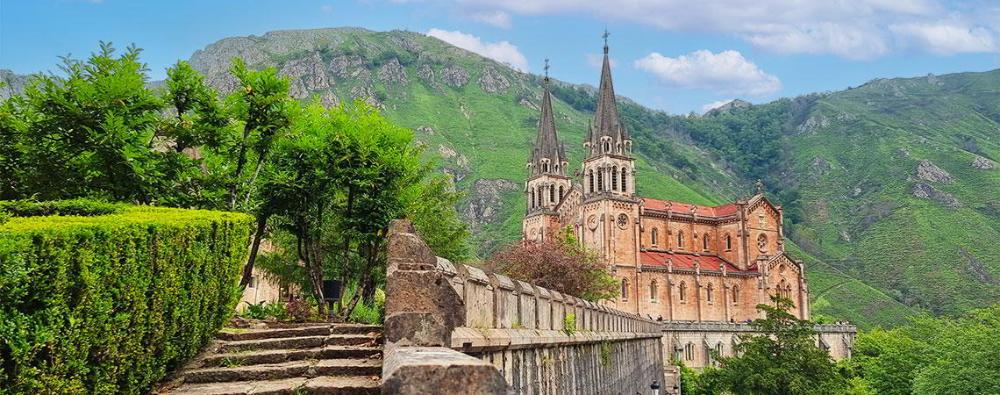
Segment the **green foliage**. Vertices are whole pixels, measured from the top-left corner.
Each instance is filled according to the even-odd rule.
[[[279,320],[284,320],[288,318],[289,314],[286,310],[285,305],[278,303],[271,303],[266,301],[262,301],[256,304],[247,302],[246,310],[241,315],[242,317],[251,319],[262,320],[271,318]]]
[[[14,217],[49,216],[55,215],[70,216],[91,216],[112,214],[121,212],[127,205],[87,199],[71,199],[66,200],[38,202],[21,200],[13,201],[0,201],[0,211]]]
[[[145,393],[152,384],[197,352],[231,316],[239,293],[233,292],[246,251],[251,217],[234,213],[142,207],[129,207],[108,215],[14,217],[0,227],[0,358],[0,387],[15,393]],[[40,203],[40,207],[56,207],[60,204]]]
[[[576,319],[575,314],[571,313],[567,313],[564,318],[564,326],[563,330],[567,335],[571,336],[575,334],[577,330]]]
[[[162,102],[147,86],[146,66],[138,60],[140,49],[131,46],[117,58],[112,44],[102,43],[99,50],[85,62],[65,58],[61,67],[67,76],[62,78],[36,74],[22,97],[5,101],[0,117],[4,120],[1,128],[5,143],[4,169],[12,171],[0,173],[0,199],[36,198],[45,200],[85,196],[93,196],[117,200],[151,202],[164,187],[162,157],[150,148],[157,129]]]
[[[856,340],[853,357],[850,361],[851,368],[879,394],[975,394],[1000,393],[1000,379],[996,374],[996,367],[1000,365],[1000,358],[996,351],[996,344],[1000,331],[1000,303],[987,308],[972,311],[958,318],[934,318],[925,316],[913,318],[910,324],[887,330],[880,329],[861,333]]]
[[[452,185],[447,177],[442,175],[433,176],[425,175],[422,181],[405,190],[403,199],[406,203],[406,215],[411,221],[421,237],[437,255],[455,262],[462,262],[470,259],[472,255],[469,243],[469,232],[468,227],[455,209],[463,194],[454,190]],[[427,173],[431,170],[428,166]]]
[[[786,310],[793,308],[792,301],[775,295],[772,299],[774,306],[762,304],[756,307],[765,314],[765,318],[754,320],[752,325],[756,333],[740,336],[734,357],[719,357],[720,368],[706,371],[700,378],[712,391],[745,394],[829,394],[848,393],[850,383],[837,369],[826,351],[817,347],[812,322],[797,319]]]

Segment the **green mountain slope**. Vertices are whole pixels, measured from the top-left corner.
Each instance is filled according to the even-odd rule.
[[[525,165],[534,136],[541,91],[541,79],[420,34],[400,31],[374,32],[361,29],[347,28],[272,32],[261,36],[226,38],[195,53],[190,60],[219,90],[233,90],[234,82],[226,73],[231,57],[240,56],[252,67],[274,66],[293,80],[293,94],[304,100],[318,100],[331,105],[341,100],[362,99],[380,107],[388,117],[417,131],[418,138],[430,154],[441,155],[441,168],[453,176],[457,187],[468,195],[460,208],[472,225],[480,252],[485,254],[519,237],[524,201],[521,191]],[[699,144],[689,131],[676,125],[693,120],[649,110],[622,97],[622,114],[634,134],[639,155],[637,188],[641,195],[704,204],[717,204],[746,192],[752,176],[712,144]],[[798,250],[794,243],[789,243],[807,263],[807,272],[813,291],[813,313],[855,321],[863,326],[895,324],[917,311],[850,275],[850,271],[815,258],[811,249]],[[575,164],[582,158],[582,141],[593,106],[592,87],[555,82],[554,90],[557,127]]]

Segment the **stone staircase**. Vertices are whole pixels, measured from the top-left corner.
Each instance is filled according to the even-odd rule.
[[[306,323],[302,324],[272,324],[255,328],[225,328],[205,351],[155,390],[156,394],[240,395],[248,394],[380,394],[380,378],[382,367],[382,344],[381,327],[355,324]]]

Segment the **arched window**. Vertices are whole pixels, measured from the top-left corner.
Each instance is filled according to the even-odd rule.
[[[689,343],[685,345],[684,352],[685,356],[685,360],[692,361],[694,360],[694,345],[691,343]]]
[[[658,281],[654,280],[650,283],[649,290],[650,294],[650,298],[653,302],[657,300],[658,286],[657,282]]]
[[[658,232],[657,228],[653,228],[651,231],[651,243],[652,245],[656,245],[658,242]]]
[[[713,284],[709,283],[706,288],[707,300],[709,302],[713,302],[714,292]]]
[[[606,153],[610,153],[611,151],[611,145],[610,141],[606,140],[605,139],[604,146],[604,152]]]
[[[677,235],[677,248],[680,249],[684,249],[684,235],[683,231],[679,231]]]
[[[628,298],[629,292],[629,286],[628,281],[627,279],[623,279],[621,283],[621,298],[624,300]]]
[[[627,178],[626,174],[627,174],[626,168],[623,167],[621,170],[621,191],[623,192],[627,192],[627,181],[626,183]]]
[[[725,236],[725,247],[726,251],[730,251],[732,248],[732,244],[731,235],[727,234]]]
[[[732,287],[731,294],[731,299],[733,304],[735,304],[738,302],[739,294],[739,287],[735,285]]]
[[[613,167],[612,170],[611,176],[612,186],[612,191],[617,191],[618,189],[618,174],[617,167]]]
[[[710,236],[706,233],[707,234],[704,234],[702,239],[703,245],[703,250],[708,251],[709,249]]]
[[[540,207],[544,205],[544,198],[543,187],[539,185],[538,190],[538,206]]]
[[[564,194],[564,188],[561,184],[559,187],[559,197],[561,201]]]
[[[532,189],[528,192],[530,192],[529,203],[528,201],[529,208],[534,208],[535,202],[535,194],[533,189]]]
[[[549,165],[547,162],[543,162],[545,163],[542,163],[542,171],[546,173],[549,172]]]
[[[594,192],[595,182],[593,170],[589,170],[589,192],[592,193]]]
[[[555,186],[550,185],[549,187],[550,203],[555,203],[556,201],[555,190]]]
[[[604,171],[603,169],[599,169],[597,173],[597,183],[598,191],[603,191],[604,189],[604,179],[603,175]]]
[[[686,292],[687,290],[686,283],[682,281],[679,286],[679,297],[680,301],[685,301],[686,299]]]

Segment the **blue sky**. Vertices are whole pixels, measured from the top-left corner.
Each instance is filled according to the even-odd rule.
[[[271,30],[350,26],[379,30],[403,29],[432,35],[531,72],[541,72],[543,59],[551,58],[551,76],[575,83],[597,84],[602,29],[609,29],[617,92],[649,106],[673,113],[700,112],[709,104],[739,97],[756,103],[812,92],[845,89],[875,78],[990,70],[1000,67],[1000,1],[888,0],[695,0],[351,0],[327,1],[225,0],[215,1],[57,0],[1,0],[0,5],[0,66],[22,74],[55,69],[59,55],[87,56],[102,39],[122,47],[132,42],[144,49],[143,57],[155,79],[163,78],[165,67],[226,36],[259,35]]]

